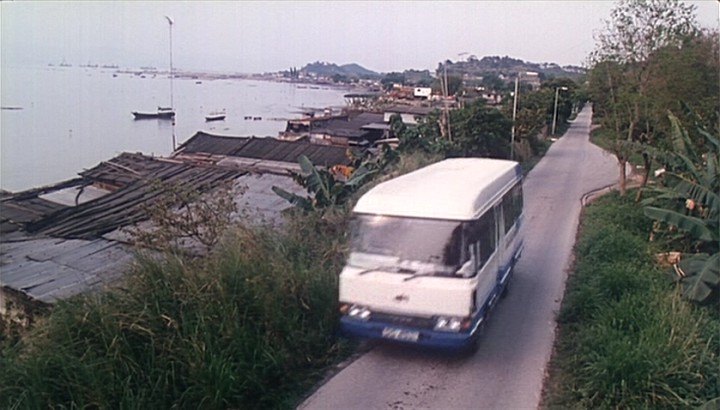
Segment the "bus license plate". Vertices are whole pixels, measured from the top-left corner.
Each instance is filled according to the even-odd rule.
[[[402,341],[417,342],[419,335],[419,331],[410,331],[401,329],[385,327],[382,332],[382,337]]]

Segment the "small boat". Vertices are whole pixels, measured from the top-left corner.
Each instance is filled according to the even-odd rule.
[[[157,112],[139,112],[133,111],[132,113],[136,120],[141,119],[174,119],[175,113],[173,109],[169,107],[158,107]]]
[[[224,120],[226,116],[226,115],[225,111],[215,111],[217,112],[212,112],[206,115],[205,118],[206,122]]]

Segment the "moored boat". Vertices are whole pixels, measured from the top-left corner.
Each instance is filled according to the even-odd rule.
[[[132,113],[135,119],[170,119],[174,118],[175,114],[174,110],[170,107],[158,107],[157,111],[153,112],[139,112],[133,111]]]
[[[219,111],[208,113],[205,117],[206,122],[224,120],[226,116],[226,114],[224,110],[223,111]]]

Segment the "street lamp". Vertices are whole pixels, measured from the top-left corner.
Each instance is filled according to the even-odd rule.
[[[169,50],[170,72],[170,107],[173,112],[175,108],[174,105],[173,81],[174,73],[173,67],[172,48],[173,50],[172,41],[172,27],[174,23],[173,19],[166,15],[165,18],[167,19],[169,26]],[[175,118],[173,115],[172,120],[172,141],[173,151],[177,149],[176,145],[175,122]]]
[[[559,91],[561,90],[565,91],[569,89],[568,88],[564,86],[560,87],[556,87],[555,97],[554,110],[553,120],[552,127],[552,131],[551,133],[554,137],[555,133],[556,125],[557,114],[557,110]]]
[[[516,124],[516,118],[518,95],[518,89],[520,73],[519,72],[515,80],[515,84],[513,96],[514,98],[513,102],[512,123],[511,134],[510,155],[510,160],[514,160],[514,147]]]

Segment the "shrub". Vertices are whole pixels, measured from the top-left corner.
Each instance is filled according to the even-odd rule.
[[[640,207],[630,205],[630,200],[613,194],[602,198],[587,209],[583,219],[577,246],[575,272],[569,277],[565,296],[559,316],[559,332],[543,403],[544,407],[615,408],[672,408],[698,406],[720,395],[717,363],[720,356],[720,344],[717,337],[720,324],[716,312],[693,306],[682,300],[680,288],[672,283],[654,264],[651,256],[655,250],[645,241],[650,227]]]
[[[0,407],[34,407],[167,408],[173,407],[244,408],[289,407],[318,377],[322,369],[343,355],[343,346],[334,336],[337,319],[337,276],[342,258],[335,254],[342,248],[344,216],[340,212],[333,218],[292,220],[283,232],[261,227],[237,227],[209,259],[191,260],[169,255],[163,260],[143,258],[123,289],[59,303],[44,324],[37,326],[25,340],[0,356]]]

